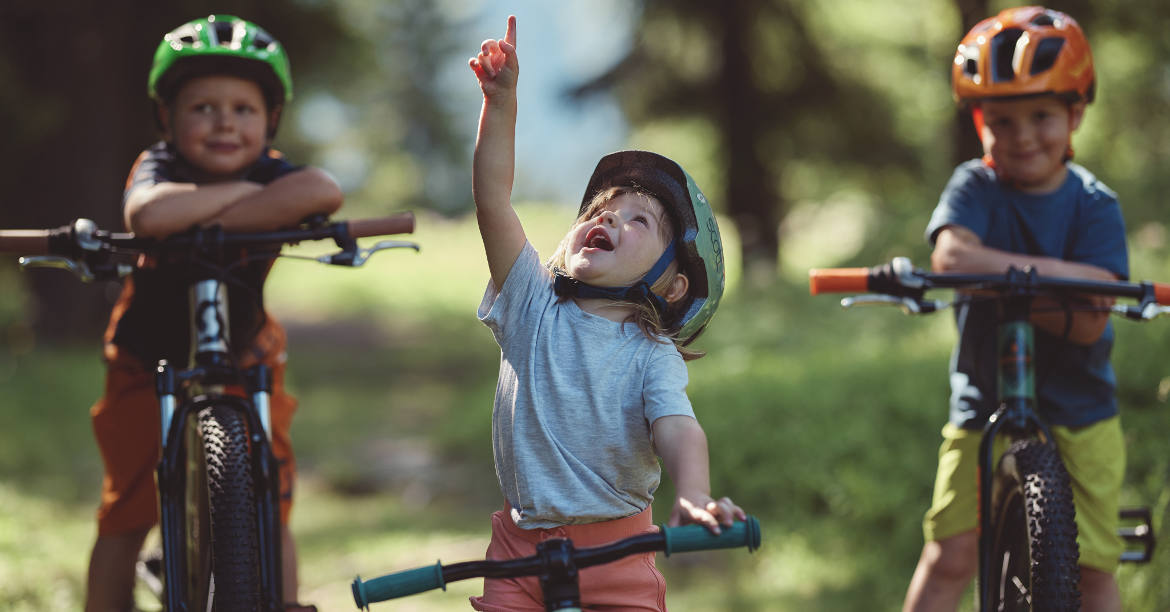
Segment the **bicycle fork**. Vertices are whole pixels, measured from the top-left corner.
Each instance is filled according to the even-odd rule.
[[[979,458],[977,478],[979,495],[978,502],[978,584],[980,605],[984,606],[993,599],[990,592],[993,550],[987,534],[993,534],[992,483],[996,468],[995,440],[1002,433],[1012,438],[1025,436],[1037,431],[1044,444],[1053,445],[1054,440],[1049,429],[1036,415],[1034,410],[1036,403],[1034,359],[1034,329],[1029,319],[1031,297],[1023,292],[1004,301],[1004,316],[998,327],[998,392],[1001,403],[984,428],[979,448]]]
[[[191,370],[178,370],[165,360],[160,361],[156,370],[156,393],[159,401],[161,454],[157,472],[160,501],[160,530],[163,542],[166,610],[186,610],[191,585],[186,583],[188,541],[198,534],[187,534],[187,515],[199,509],[187,507],[187,444],[192,439],[185,435],[190,420],[205,408],[215,405],[227,406],[245,416],[250,434],[251,466],[256,488],[256,514],[261,555],[261,591],[268,600],[268,608],[274,610],[282,608],[280,531],[279,526],[279,473],[271,448],[270,400],[273,376],[267,366],[259,364],[244,371],[244,386],[252,402],[223,392],[226,386],[239,383],[238,373],[230,363],[227,287],[215,278],[193,282],[190,290]],[[203,387],[207,393],[185,401],[180,398],[189,386]]]

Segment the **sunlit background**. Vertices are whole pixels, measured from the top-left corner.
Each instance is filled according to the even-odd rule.
[[[710,438],[713,483],[762,519],[765,546],[755,554],[679,555],[665,561],[672,610],[897,610],[921,546],[921,515],[929,501],[940,428],[946,417],[946,364],[954,333],[949,315],[909,319],[891,309],[840,312],[833,297],[808,297],[805,278],[810,267],[877,265],[903,254],[923,266],[930,250],[921,233],[954,165],[979,153],[969,120],[953,106],[948,75],[955,44],[973,22],[1010,4],[991,0],[525,0],[263,0],[95,3],[76,1],[2,3],[0,17],[0,228],[54,228],[81,216],[118,230],[124,179],[136,154],[156,139],[144,88],[151,57],[163,33],[192,18],[226,11],[260,23],[284,43],[292,60],[295,94],[274,144],[293,160],[329,169],[346,190],[345,218],[415,210],[421,253],[381,253],[360,271],[290,261],[278,262],[266,288],[267,306],[290,330],[289,388],[302,402],[293,428],[301,479],[293,521],[301,552],[303,598],[329,610],[353,609],[347,586],[352,577],[481,556],[488,535],[487,514],[499,504],[491,463],[490,413],[499,349],[473,315],[487,277],[470,197],[470,166],[481,96],[467,62],[484,38],[502,38],[508,14],[518,16],[520,68],[515,202],[534,245],[547,254],[567,227],[596,159],[615,149],[644,147],[677,159],[696,179],[718,212],[729,261],[729,293],[699,345],[710,354],[690,364],[690,396]],[[118,284],[83,285],[60,271],[21,272],[8,256],[0,258],[0,610],[80,609],[101,469],[86,411],[101,391],[100,339]],[[1074,141],[1077,159],[1119,193],[1127,221],[1133,278],[1170,281],[1164,195],[1170,192],[1170,3],[1070,0],[1051,5],[1077,17],[1093,46],[1099,93]],[[1170,462],[1166,457],[1169,325],[1118,322],[1115,358],[1130,454],[1123,504],[1151,506],[1160,530],[1170,503]],[[1123,568],[1118,574],[1128,610],[1170,610],[1170,547],[1160,547],[1154,565]],[[382,609],[464,610],[475,581]]]

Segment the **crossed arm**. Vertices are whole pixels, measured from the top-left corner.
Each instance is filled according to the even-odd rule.
[[[1096,266],[1049,257],[1027,255],[994,249],[983,245],[980,239],[966,227],[949,225],[939,231],[931,257],[932,268],[937,272],[952,272],[977,274],[1003,272],[1010,266],[1030,266],[1043,276],[1069,277],[1103,281],[1113,281],[1118,279],[1112,272]],[[1079,311],[1072,314],[1071,325],[1067,315],[1055,301],[1044,300],[1037,303],[1041,312],[1033,312],[1031,319],[1033,324],[1049,334],[1067,338],[1071,342],[1087,345],[1096,341],[1104,331],[1110,314],[1106,311]],[[1112,298],[1085,295],[1084,300],[1096,306],[1112,305]]]
[[[163,183],[134,190],[127,201],[124,211],[125,226],[137,235],[160,238],[186,230],[196,224],[208,226],[217,224],[230,231],[264,231],[292,225],[315,213],[331,214],[340,208],[344,196],[334,180],[322,170],[310,166],[281,177],[266,185],[245,181],[203,184],[183,183]]]

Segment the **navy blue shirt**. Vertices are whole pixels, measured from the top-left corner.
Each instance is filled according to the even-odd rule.
[[[122,300],[128,303],[120,318],[111,322],[114,327],[113,343],[127,350],[149,367],[164,358],[175,364],[187,364],[189,356],[190,343],[188,286],[191,278],[187,263],[159,261],[155,267],[138,267],[124,287]],[[265,317],[262,294],[263,283],[271,266],[271,260],[264,259],[234,268],[228,285],[230,337],[237,355],[249,348],[256,333],[263,325]],[[166,182],[198,183],[196,170],[168,144],[159,142],[139,155],[127,180],[124,200],[136,189]],[[241,179],[263,184],[300,169],[290,163],[278,152],[266,149],[255,163],[245,170]],[[120,313],[115,308],[114,318]]]
[[[1124,224],[1116,194],[1080,165],[1068,163],[1068,177],[1058,189],[1048,194],[1027,194],[1000,183],[995,172],[980,160],[971,160],[957,167],[942,194],[926,230],[926,238],[932,246],[943,227],[956,224],[973,232],[986,247],[1022,254],[1053,257],[1103,268],[1123,279],[1128,279],[1128,260]],[[1114,336],[1111,322],[1093,345],[1076,344],[1036,329],[1035,339],[1037,410],[1048,423],[1074,427],[1088,425],[1117,414],[1116,383],[1110,359]],[[997,363],[996,302],[979,299],[957,306],[955,316],[959,339],[950,361],[950,422],[963,428],[981,428],[997,407]]]

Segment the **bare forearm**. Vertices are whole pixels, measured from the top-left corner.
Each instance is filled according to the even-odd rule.
[[[1103,281],[1117,280],[1113,273],[1097,266],[1050,257],[1029,255],[1005,251],[984,246],[968,229],[955,227],[945,229],[939,234],[932,257],[933,268],[939,272],[979,274],[1004,272],[1011,266],[1019,268],[1030,266],[1041,276],[1064,277]],[[1041,330],[1080,344],[1093,344],[1104,331],[1108,318],[1107,312],[1074,312],[1070,323],[1066,312],[1053,300],[1038,300],[1034,305],[1034,313],[1030,320]],[[1097,299],[1093,303],[1106,306],[1110,301]]]
[[[473,161],[473,193],[479,227],[491,276],[497,287],[502,285],[526,240],[522,226],[511,203],[511,196],[514,176],[516,105],[515,96],[501,96],[504,100],[492,101],[485,98]]]
[[[340,208],[344,197],[337,185],[324,171],[310,167],[281,177],[261,189],[232,203],[215,216],[206,221],[205,225],[219,224],[227,231],[265,231],[293,225],[313,214],[331,214]]]
[[[200,185],[188,183],[164,183],[136,190],[131,196],[125,208],[124,215],[127,229],[140,236],[158,238],[184,231],[219,214],[233,203],[260,190],[261,186],[254,183],[236,181],[224,183]]]
[[[473,197],[482,222],[511,207],[511,195],[514,178],[515,148],[516,100],[512,99],[495,103],[485,99],[481,115],[473,161]]]
[[[710,496],[710,487],[708,443],[704,432],[695,419],[680,417],[664,417],[655,421],[654,427],[655,447],[672,482],[678,495],[682,497],[700,495],[705,498]]]

